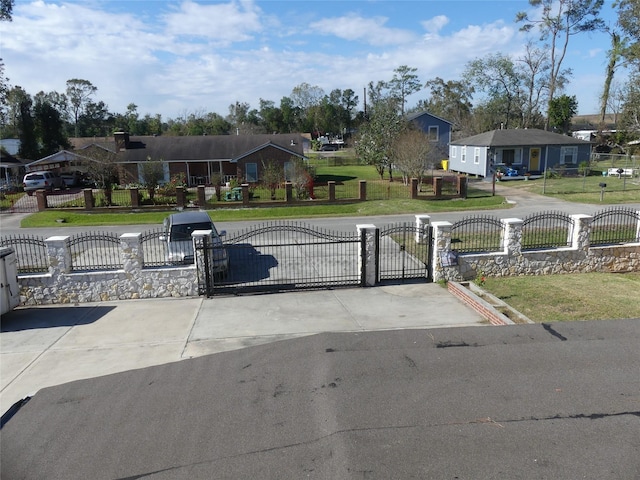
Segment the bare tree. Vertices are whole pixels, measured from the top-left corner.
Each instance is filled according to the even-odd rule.
[[[562,73],[562,65],[566,55],[569,42],[571,36],[584,32],[599,30],[604,28],[604,22],[598,16],[605,0],[529,0],[530,6],[542,8],[540,19],[530,16],[529,12],[519,12],[516,17],[516,22],[523,22],[522,31],[530,31],[535,25],[539,27],[541,41],[548,42],[550,54],[550,69],[548,99],[548,106],[554,100],[558,85],[558,80]],[[547,117],[546,128],[549,125]]]
[[[407,186],[411,178],[417,178],[420,186],[423,177],[433,160],[434,148],[428,137],[424,132],[414,129],[408,129],[397,137],[393,145],[393,151],[392,158],[395,167],[401,172],[404,184]]]

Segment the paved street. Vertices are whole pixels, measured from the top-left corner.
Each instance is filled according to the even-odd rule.
[[[631,479],[640,477],[640,322],[631,320],[480,328],[474,327],[341,332],[310,335],[67,384],[42,390],[2,428],[1,478],[94,479],[231,479],[244,478],[387,479],[391,478],[476,479]],[[100,350],[99,346],[78,343],[81,328],[105,330],[88,323],[60,338],[80,350]],[[140,359],[149,356],[154,348],[170,348],[162,343],[138,350]],[[331,323],[334,308],[310,316]],[[119,353],[105,357],[105,363],[118,362]],[[277,301],[270,295],[269,308],[277,308]],[[137,349],[132,335],[130,351]]]

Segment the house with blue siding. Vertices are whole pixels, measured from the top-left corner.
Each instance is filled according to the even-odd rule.
[[[451,141],[452,123],[427,112],[417,112],[407,116],[407,120],[412,123],[429,137],[430,141],[436,145],[441,157],[445,158],[448,151],[448,147]]]
[[[581,162],[590,160],[592,143],[580,139],[538,129],[502,129],[487,132],[451,142],[449,146],[449,170],[485,177],[492,177],[497,169],[516,171],[520,174],[540,174],[547,169],[563,166],[567,168],[577,168]]]

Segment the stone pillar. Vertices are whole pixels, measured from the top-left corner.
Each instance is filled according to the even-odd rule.
[[[45,239],[45,242],[49,259],[49,273],[55,278],[61,274],[70,273],[72,263],[70,250],[67,242],[70,236],[53,236]]]
[[[377,282],[378,272],[378,256],[379,230],[374,224],[361,224],[356,226],[361,239],[364,235],[364,240],[361,244],[361,250],[359,255],[358,262],[361,280],[361,286],[375,286]]]
[[[362,201],[366,201],[367,194],[366,189],[367,185],[366,180],[360,180],[359,183],[359,200]]]
[[[93,193],[93,190],[89,188],[85,189],[83,189],[84,201],[86,210],[91,210],[93,209],[95,205]]]
[[[129,273],[142,270],[143,264],[143,253],[141,239],[141,233],[125,233],[120,236],[121,258],[124,271]]]
[[[415,216],[416,231],[415,238],[415,242],[418,244],[422,244],[428,241],[428,228],[430,224],[430,216],[428,215],[420,214]]]
[[[286,181],[288,182],[285,182],[285,199],[286,203],[292,203],[293,199],[292,188],[292,184],[290,181]]]
[[[42,211],[46,210],[47,206],[47,195],[45,190],[36,190],[35,194],[36,194],[37,207],[38,211]]]
[[[503,229],[501,242],[503,251],[507,256],[517,256],[521,255],[522,235],[523,220],[515,218],[507,218],[501,220],[503,224]]]
[[[336,185],[335,181],[328,181],[327,184],[328,184],[329,194],[329,201],[333,202],[336,198],[335,189]]]
[[[132,188],[130,189],[129,189],[132,208],[137,208],[140,206],[139,195],[138,196],[139,190],[136,188]]]
[[[411,178],[410,182],[411,194],[411,199],[417,199],[418,197],[418,179],[416,178]]]
[[[434,195],[439,198],[442,194],[442,186],[443,180],[442,182],[442,177],[433,177],[433,187]]]
[[[433,266],[433,277],[434,281],[445,280],[459,280],[459,275],[456,267],[457,263],[457,256],[451,249],[451,235],[452,223],[445,221],[432,222],[434,243],[433,254],[431,261]]]
[[[247,183],[241,185],[242,191],[242,199],[243,205],[248,205],[250,201],[249,192],[249,184],[245,184]]]
[[[186,201],[186,199],[185,190],[183,186],[177,186],[176,189],[176,207],[180,209],[185,207]]]
[[[197,188],[197,201],[200,208],[204,209],[206,204],[205,186],[203,185],[198,185]]]
[[[573,249],[584,251],[588,251],[590,247],[590,237],[591,227],[593,220],[593,216],[582,214],[571,215],[573,226],[569,234],[570,236],[569,240]]]

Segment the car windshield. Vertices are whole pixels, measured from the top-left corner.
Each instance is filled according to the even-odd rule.
[[[34,175],[29,175],[25,178],[28,180],[40,180],[44,178],[44,176],[43,175],[33,174]]]
[[[192,232],[196,230],[213,230],[214,237],[216,234],[216,230],[212,227],[211,223],[205,222],[200,223],[182,224],[173,225],[171,232],[170,241],[190,241]]]

